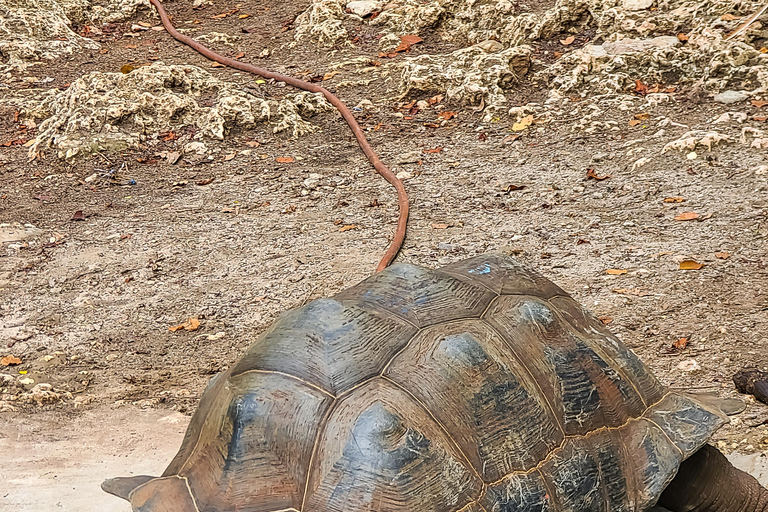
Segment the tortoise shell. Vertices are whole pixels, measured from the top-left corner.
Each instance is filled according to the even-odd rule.
[[[104,489],[130,500],[135,511],[266,512],[281,511],[376,512],[637,511],[653,506],[683,460],[695,452],[727,418],[714,402],[666,389],[629,349],[559,287],[508,257],[490,253],[435,270],[399,263],[336,295],[284,313],[230,370],[215,377],[204,392],[179,451],[161,478],[137,477],[105,481]]]

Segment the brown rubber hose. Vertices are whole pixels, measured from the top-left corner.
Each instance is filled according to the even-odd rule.
[[[408,196],[402,183],[389,168],[383,164],[368,142],[360,126],[349,109],[335,96],[323,87],[292,77],[273,72],[245,63],[219,55],[193,39],[178,32],[172,24],[164,8],[159,0],[149,0],[157,10],[163,25],[173,38],[187,45],[205,57],[221,64],[270,79],[286,83],[294,87],[311,92],[319,92],[339,111],[355,136],[363,152],[379,174],[395,187],[398,196],[399,212],[397,227],[393,240],[387,249],[376,270],[381,271],[391,263],[399,252],[405,237],[409,211]]]

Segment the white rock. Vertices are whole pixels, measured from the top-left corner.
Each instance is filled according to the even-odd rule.
[[[378,10],[379,10],[379,2],[368,0],[356,0],[351,2],[347,3],[346,8],[348,9],[358,16],[363,17],[367,16]]]
[[[653,0],[623,0],[622,6],[626,10],[634,11],[639,10],[647,9],[651,7],[653,3]]]
[[[682,361],[678,364],[676,368],[682,371],[689,372],[695,372],[701,369],[700,365],[693,359],[688,359]]]
[[[725,104],[731,104],[743,101],[749,98],[749,94],[745,91],[739,91],[727,90],[715,95],[714,100],[717,102]]]
[[[607,42],[602,45],[606,53],[612,55],[617,55],[631,53],[643,52],[653,48],[660,48],[673,47],[682,43],[674,36],[660,36],[649,39],[641,39],[627,38],[614,42]]]

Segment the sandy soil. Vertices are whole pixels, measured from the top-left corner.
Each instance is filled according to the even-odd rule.
[[[1,373],[32,381],[11,389],[1,418],[0,451],[13,461],[0,467],[0,480],[12,483],[0,496],[1,510],[98,510],[126,510],[120,501],[101,495],[97,484],[106,476],[161,471],[176,449],[186,421],[209,377],[227,367],[283,311],[336,292],[370,275],[391,236],[396,218],[393,190],[372,171],[335,112],[311,118],[322,131],[294,140],[264,128],[234,132],[223,141],[206,140],[210,162],[185,158],[173,166],[157,154],[181,149],[179,140],[66,162],[54,156],[28,163],[26,147],[15,143],[0,148],[0,356],[20,357],[22,364],[0,368]],[[730,377],[743,367],[768,368],[767,180],[764,152],[737,143],[741,129],[759,122],[730,119],[716,128],[731,135],[733,141],[690,152],[663,151],[665,145],[693,129],[710,130],[720,114],[737,111],[753,117],[766,111],[747,102],[725,105],[692,97],[684,86],[661,103],[630,95],[564,99],[563,114],[516,134],[509,119],[483,123],[483,113],[458,105],[436,105],[415,113],[401,103],[430,96],[395,100],[393,85],[378,79],[367,86],[343,87],[337,92],[351,106],[370,99],[375,105],[358,114],[381,158],[404,175],[412,206],[409,234],[398,261],[437,266],[492,249],[510,252],[561,286],[606,322],[669,386],[737,397]],[[257,56],[265,46],[273,50],[259,64],[305,77],[329,74],[334,62],[359,55],[377,59],[377,48],[365,30],[353,47],[334,54],[305,45],[289,50],[291,20],[307,6],[300,1],[274,6],[254,0],[241,8],[259,16],[213,18],[222,8],[209,6],[200,11],[178,1],[167,5],[177,21],[200,20],[206,30],[239,34],[243,40],[223,51]],[[141,31],[127,38],[132,23],[158,21],[144,11],[97,39],[109,51],[87,50],[53,66],[14,73],[7,95],[64,87],[83,73],[154,61],[201,66],[218,76],[248,84],[250,79],[216,67],[159,31]],[[748,407],[712,440],[725,451],[745,454],[738,462],[765,481],[768,446],[768,407],[742,395]],[[506,92],[511,106],[546,99],[547,85],[525,79]],[[0,109],[0,143],[35,136],[15,122],[15,107]],[[591,104],[600,112],[591,119],[616,122],[617,129],[589,133],[577,128]],[[346,68],[326,85],[367,77],[360,69]],[[413,53],[452,49],[445,42],[426,40]],[[119,179],[84,179],[125,163]],[[168,331],[192,316],[201,321],[197,331]],[[438,128],[431,127],[442,108],[458,114]],[[266,95],[279,98],[287,91],[273,83],[262,85]],[[705,265],[697,270],[680,270],[680,262],[690,259]],[[697,220],[675,220],[683,212],[697,212]],[[681,351],[671,346],[682,337],[690,341]],[[51,384],[48,391],[30,392],[39,383]],[[608,179],[588,179],[588,168]]]

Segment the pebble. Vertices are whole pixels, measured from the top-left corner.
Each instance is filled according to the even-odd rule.
[[[421,160],[424,157],[420,151],[412,151],[400,154],[396,158],[396,164],[400,164],[415,163]]]
[[[682,371],[689,372],[695,372],[701,369],[700,365],[693,359],[688,359],[682,361],[678,364],[676,368]]]
[[[631,11],[647,9],[651,7],[654,1],[655,0],[624,0],[622,4],[623,8]]]
[[[351,2],[347,3],[346,8],[356,15],[362,17],[370,15],[374,12],[379,9],[379,3],[375,1],[367,0],[356,0]]]
[[[739,102],[744,101],[749,98],[749,94],[745,91],[741,91],[727,90],[715,95],[714,101],[725,104],[731,104]]]
[[[607,42],[602,45],[606,53],[612,55],[617,55],[629,53],[644,52],[651,48],[660,48],[673,47],[681,44],[677,37],[671,36],[660,36],[649,39],[639,39],[627,38],[614,42]]]

